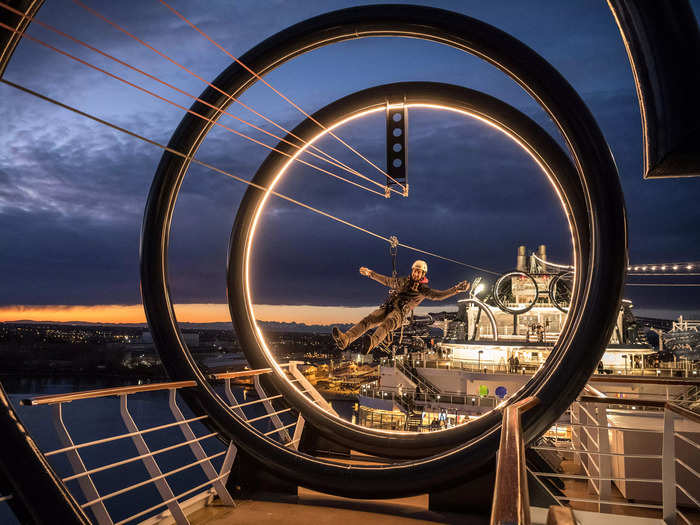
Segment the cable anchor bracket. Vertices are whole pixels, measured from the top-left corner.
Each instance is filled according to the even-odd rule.
[[[400,186],[402,197],[407,197],[409,190],[406,163],[407,157],[406,152],[408,124],[408,116],[407,107],[405,103],[405,96],[398,102],[393,102],[387,99],[386,108],[386,152],[387,158],[386,171],[387,175],[386,179],[385,196],[387,198],[391,197],[392,186]]]

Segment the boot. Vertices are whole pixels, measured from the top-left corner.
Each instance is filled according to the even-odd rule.
[[[340,350],[344,350],[348,345],[348,337],[337,327],[333,327],[332,332],[332,336],[337,346]]]

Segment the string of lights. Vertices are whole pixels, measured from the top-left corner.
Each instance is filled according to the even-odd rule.
[[[669,263],[641,264],[630,265],[627,269],[629,273],[640,274],[653,274],[657,275],[663,272],[666,272],[671,275],[682,274],[686,274],[691,271],[700,269],[700,262],[694,261],[690,262],[677,262]]]

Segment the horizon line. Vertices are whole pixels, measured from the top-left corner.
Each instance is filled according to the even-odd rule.
[[[0,322],[18,322],[25,321],[38,322],[112,324],[147,324],[143,304],[122,305],[111,304],[109,305],[14,305],[0,306]],[[256,319],[260,322],[273,322],[328,326],[326,325],[355,323],[378,307],[376,305],[366,306],[271,305],[261,304],[255,306]],[[227,303],[178,303],[174,305],[177,322],[194,324],[217,323],[232,323]],[[680,314],[687,318],[700,318],[700,312],[696,310],[674,310],[659,308],[635,308],[635,313],[641,317],[655,317],[675,320]],[[422,306],[415,309],[417,314],[454,310],[455,306],[450,304],[442,306]]]

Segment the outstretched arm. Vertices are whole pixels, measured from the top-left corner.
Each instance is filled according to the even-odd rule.
[[[369,269],[365,267],[361,267],[359,271],[364,276],[369,277],[383,285],[391,288],[395,288],[396,286],[395,278],[390,277],[380,274]]]
[[[463,281],[446,290],[437,290],[428,288],[424,293],[426,298],[432,300],[443,300],[448,298],[460,292],[464,292],[468,290],[471,284],[467,281]]]

